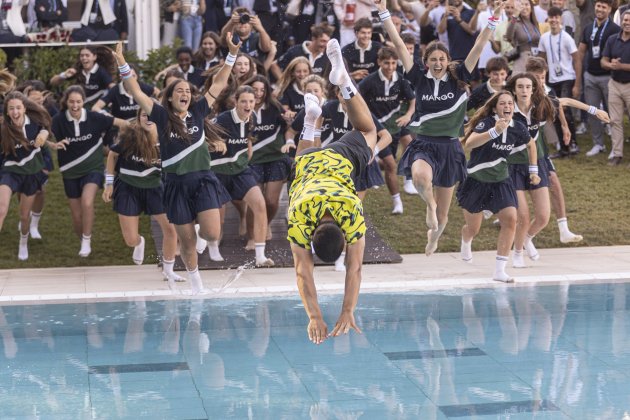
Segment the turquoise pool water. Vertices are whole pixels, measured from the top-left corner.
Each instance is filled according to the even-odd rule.
[[[0,307],[0,418],[113,419],[117,418],[188,419],[440,419],[451,418],[500,419],[630,419],[630,283],[462,289],[440,292],[361,295],[356,314],[364,333],[338,337],[316,347],[306,339],[307,320],[300,299],[244,299],[143,301]],[[322,308],[329,326],[334,325],[341,303],[341,296],[321,296]]]

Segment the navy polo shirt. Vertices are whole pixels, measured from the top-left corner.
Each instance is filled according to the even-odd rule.
[[[449,42],[449,50],[452,60],[458,60],[456,61],[464,60],[472,49],[476,39],[476,35],[469,35],[456,20],[450,16],[447,20],[447,30]],[[463,8],[460,14],[460,18],[465,22],[469,23],[474,15],[473,9]]]
[[[630,39],[624,41],[621,36],[621,31],[619,33],[612,35],[607,41],[602,57],[607,57],[612,60],[616,58],[620,59],[620,62],[624,64],[630,64]],[[612,70],[611,75],[612,79],[620,83],[630,83],[630,72],[622,70]]]
[[[111,114],[115,117],[127,120],[136,118],[139,107],[138,103],[134,100],[132,96],[126,92],[122,83],[122,82],[115,87],[109,90],[107,94],[102,99],[109,107],[110,105]],[[153,95],[154,87],[142,82],[138,82],[143,93],[150,97]]]
[[[610,74],[610,72],[601,68],[601,59],[606,44],[609,37],[619,32],[621,28],[617,25],[609,18],[607,22],[605,22],[600,26],[596,28],[593,41],[591,40],[593,33],[593,24],[586,26],[583,30],[580,42],[587,46],[585,61],[585,70],[592,75],[597,76]],[[600,48],[599,55],[597,58],[593,57],[593,46]]]
[[[303,43],[289,48],[278,60],[278,65],[284,70],[293,59],[297,57],[306,57],[311,65],[312,69],[312,73],[320,76],[326,73],[330,67],[330,62],[325,51],[316,56],[313,56],[306,46],[312,41],[306,41]]]
[[[348,72],[351,73],[357,70],[365,69],[370,73],[375,72],[378,68],[377,62],[378,56],[378,52],[383,46],[378,42],[370,42],[370,43],[367,49],[361,49],[358,44],[358,40],[347,45],[342,48],[342,55],[347,64]]]

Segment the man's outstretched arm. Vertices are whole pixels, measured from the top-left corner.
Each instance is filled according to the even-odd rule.
[[[328,334],[327,326],[323,319],[317,298],[317,292],[315,287],[313,274],[314,266],[313,257],[311,251],[295,244],[291,243],[291,248],[295,265],[297,278],[297,283],[301,298],[307,314],[309,318],[309,324],[307,329],[309,340],[316,344],[320,344],[327,338]]]
[[[354,317],[354,310],[357,304],[361,280],[361,273],[365,244],[365,237],[361,237],[357,242],[347,245],[346,254],[346,272],[344,298],[341,313],[330,335],[335,336],[342,334],[346,334],[352,329],[361,334],[361,329],[357,326]]]

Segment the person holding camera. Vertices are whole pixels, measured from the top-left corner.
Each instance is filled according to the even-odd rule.
[[[230,20],[226,24],[221,31],[221,38],[223,45],[227,45],[226,40],[227,33],[233,33],[238,39],[232,39],[236,43],[241,42],[241,52],[256,58],[262,61],[264,57],[272,49],[271,39],[261,23],[260,19],[248,9],[244,7],[238,7],[233,10]]]

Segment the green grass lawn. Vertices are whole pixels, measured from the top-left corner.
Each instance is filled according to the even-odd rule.
[[[17,260],[17,252],[19,235],[17,229],[17,202],[14,198],[9,214],[0,233],[0,268],[87,266],[132,264],[131,249],[126,247],[122,238],[116,214],[111,209],[111,204],[104,204],[99,195],[96,201],[96,219],[92,240],[92,254],[87,258],[77,257],[81,242],[72,229],[70,215],[59,172],[55,171],[51,175],[47,190],[46,206],[40,224],[43,240],[29,240],[30,259],[24,263]],[[584,236],[584,241],[575,246],[630,245],[630,219],[628,211],[630,207],[630,170],[625,163],[617,167],[606,166],[607,153],[593,158],[586,158],[583,152],[591,148],[590,139],[585,136],[580,136],[581,154],[575,157],[554,161],[565,192],[570,230]],[[422,253],[426,244],[425,205],[418,197],[401,194],[405,207],[404,215],[391,216],[391,200],[386,187],[370,191],[365,201],[365,210],[381,235],[399,253]],[[437,252],[451,252],[460,250],[460,230],[463,224],[463,213],[454,200],[448,225]],[[473,245],[474,251],[495,249],[498,230],[487,220]],[[550,224],[537,236],[535,243],[540,248],[564,246],[559,242],[555,217],[552,213]],[[157,263],[153,242],[149,239],[147,243],[145,263]],[[150,239],[148,217],[143,216],[141,220],[141,234]]]

